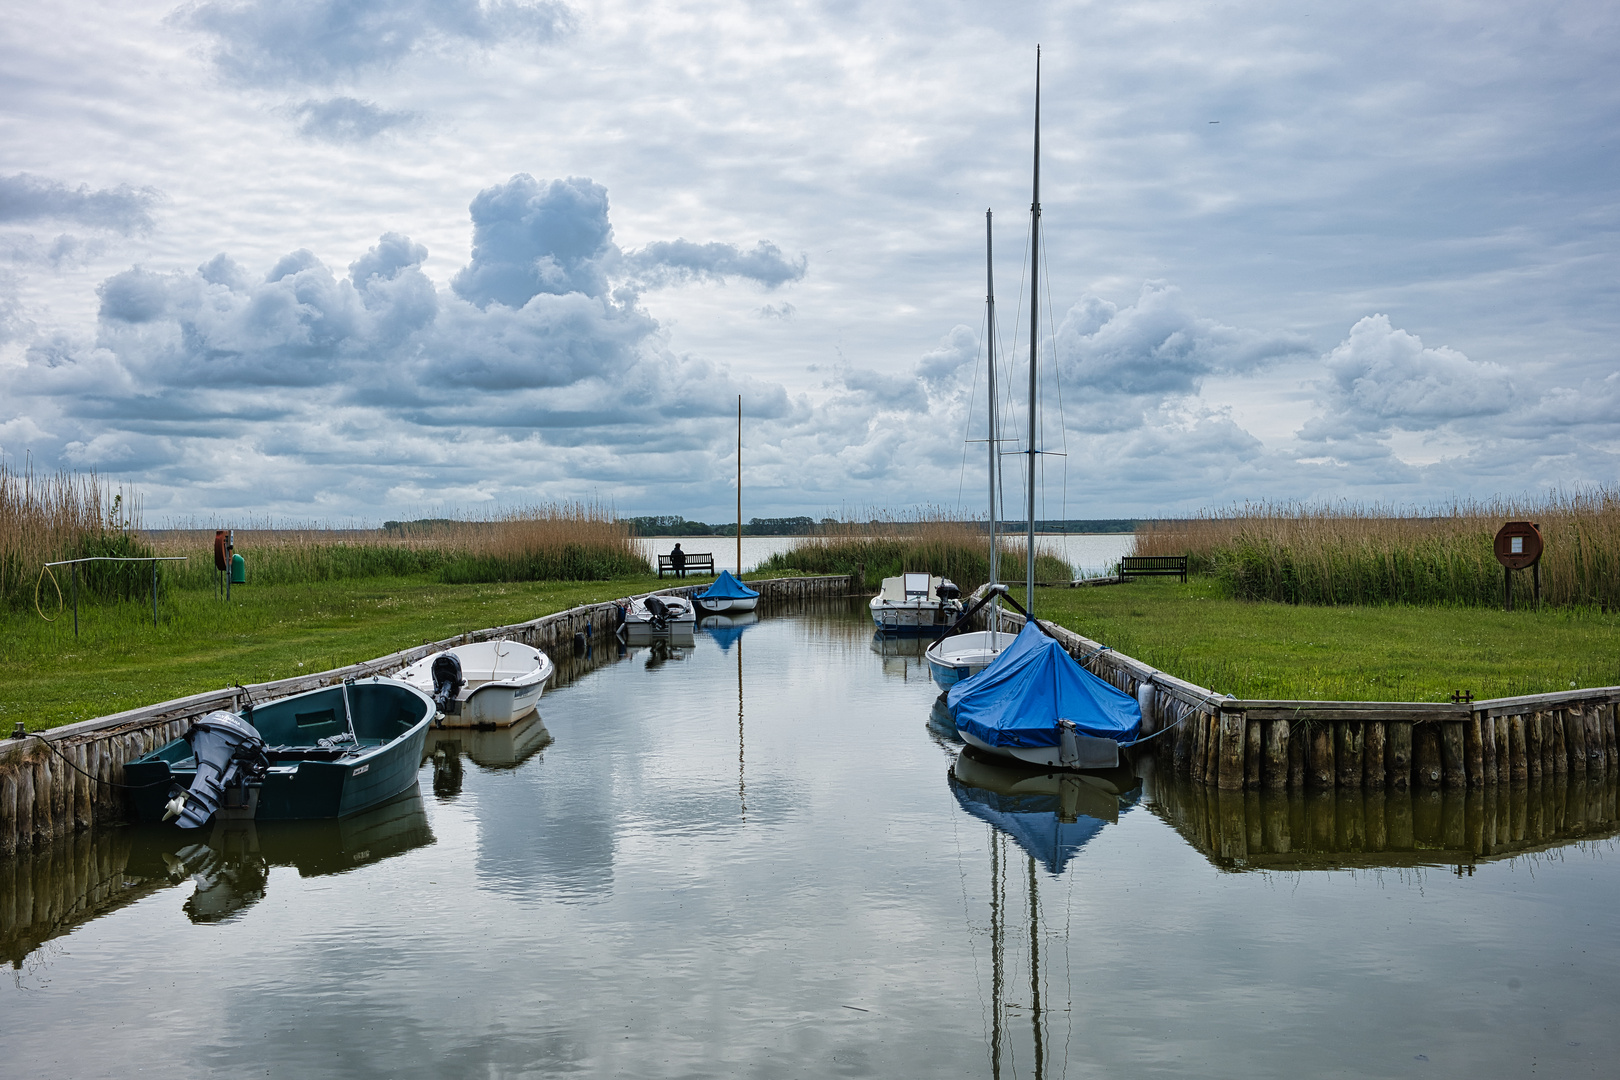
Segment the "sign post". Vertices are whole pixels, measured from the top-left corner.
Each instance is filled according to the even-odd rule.
[[[1538,606],[1540,598],[1539,561],[1544,547],[1538,523],[1519,521],[1505,523],[1494,537],[1493,550],[1496,559],[1504,568],[1504,592],[1505,610],[1513,611],[1512,574],[1515,570],[1532,569],[1534,595]]]

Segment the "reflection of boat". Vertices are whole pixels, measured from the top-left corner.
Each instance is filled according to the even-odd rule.
[[[1127,809],[1139,798],[1140,784],[1127,768],[1090,773],[1049,771],[1016,766],[1004,760],[986,760],[970,748],[959,754],[950,774],[951,790],[964,810],[1006,834],[1054,875],[1060,874],[1068,863],[1106,824],[1117,822],[1122,806]]]
[[[632,599],[629,604],[620,608],[622,619],[618,634],[629,644],[642,644],[655,640],[666,640],[675,644],[692,645],[696,619],[694,606],[687,597],[654,594]]]
[[[265,894],[270,866],[294,865],[303,878],[338,873],[422,847],[434,841],[420,794],[415,791],[357,814],[337,820],[268,823],[228,820],[217,821],[206,842],[166,829],[142,828],[135,836],[127,872],[137,877],[166,877],[173,882],[190,877],[197,885],[183,909],[194,924],[224,921],[256,903]]]
[[[1009,648],[979,674],[950,687],[947,704],[965,742],[989,753],[1043,766],[1071,768],[1110,768],[1119,764],[1119,748],[1136,740],[1141,730],[1141,709],[1136,699],[1086,670],[1030,619]]]
[[[961,746],[963,742],[945,704],[945,697],[942,693],[933,703],[927,723],[928,729],[938,742]]]
[[[905,636],[876,631],[871,638],[871,650],[883,658],[882,668],[886,674],[897,675],[906,680],[915,669],[920,675],[925,673],[924,652],[928,641],[915,635]]]
[[[997,496],[1001,451],[998,437],[996,355],[995,346],[997,335],[993,281],[991,235],[992,221],[991,212],[986,210],[987,303],[986,318],[987,372],[987,431],[989,492],[988,507],[990,611],[987,618],[988,630],[952,633],[968,619],[971,609],[953,623],[946,636],[929,648],[926,654],[932,678],[943,689],[982,670],[1015,640],[1015,635],[1001,630],[995,591],[999,568],[997,524]]]
[[[722,570],[715,582],[702,592],[694,595],[693,599],[700,612],[709,615],[731,612],[754,612],[760,594],[736,578],[728,571]]]
[[[731,645],[739,640],[746,629],[759,622],[760,617],[755,610],[735,613],[704,616],[700,625],[702,630],[710,635],[721,647],[724,652],[729,652]]]
[[[434,759],[436,778],[439,771],[439,753],[459,758],[464,755],[485,769],[503,769],[515,767],[551,743],[553,738],[539,714],[532,713],[515,724],[490,730],[463,728],[431,728],[424,743],[424,760]]]
[[[425,732],[435,712],[433,701],[417,688],[393,679],[372,677],[247,706],[241,715],[218,711],[196,722],[185,735],[126,764],[125,772],[138,816],[145,821],[163,821],[178,814],[182,826],[197,827],[219,816],[264,821],[343,817],[370,808],[415,786]]]
[[[908,572],[894,577],[884,578],[879,593],[870,600],[869,607],[874,623],[881,632],[892,634],[938,635],[943,632],[961,612],[959,588],[947,579],[923,573]]]
[[[433,696],[442,690],[446,698],[439,703],[444,716],[438,724],[449,727],[510,724],[534,710],[554,667],[547,654],[524,643],[502,639],[461,645],[427,656],[399,672],[398,678]]]

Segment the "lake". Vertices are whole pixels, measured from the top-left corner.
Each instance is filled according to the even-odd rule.
[[[694,649],[632,649],[544,694],[540,723],[509,732],[431,734],[417,794],[348,821],[182,833],[162,827],[112,827],[0,864],[0,952],[11,964],[0,1047],[9,1076],[507,1077],[560,1075],[677,1077],[1474,1076],[1610,1074],[1620,1046],[1613,1002],[1620,996],[1620,861],[1613,842],[1614,785],[1504,794],[1500,857],[1470,853],[1480,806],[1460,796],[1227,796],[1127,773],[1092,780],[1009,773],[990,762],[963,761],[914,643],[875,643],[860,601],[698,633]],[[1402,835],[1365,826],[1374,815],[1413,822]]]
[[[1130,554],[1134,545],[1134,533],[1089,534],[1037,534],[1037,550],[1052,550],[1076,569],[1077,577],[1102,576],[1123,556]],[[656,554],[668,554],[678,542],[686,552],[704,552],[713,554],[716,571],[727,570],[737,574],[737,550],[735,537],[670,537],[640,538],[637,542],[643,553],[651,562]],[[788,551],[806,537],[754,537],[744,536],[742,540],[742,561],[745,572],[753,570],[772,555]]]

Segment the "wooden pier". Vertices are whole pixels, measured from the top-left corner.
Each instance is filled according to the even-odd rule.
[[[97,825],[124,820],[127,810],[122,784],[124,764],[184,734],[193,720],[215,709],[240,710],[243,692],[231,687],[130,710],[20,738],[0,738],[0,857]],[[246,693],[257,701],[340,683],[343,679],[392,674],[423,657],[452,646],[497,638],[518,640],[547,652],[558,665],[558,686],[572,679],[575,635],[586,635],[597,651],[613,644],[617,607],[631,598],[577,607],[518,624],[488,628],[421,645],[348,667],[247,686]],[[847,595],[859,585],[847,575],[767,579],[749,583],[761,593],[762,611],[776,604]],[[708,581],[657,591],[685,596],[708,587]]]

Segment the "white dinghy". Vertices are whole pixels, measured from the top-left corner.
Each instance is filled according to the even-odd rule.
[[[397,678],[433,696],[443,716],[438,724],[444,727],[505,727],[533,711],[555,668],[548,655],[521,642],[502,639],[461,645],[429,656],[404,669]]]
[[[876,628],[887,634],[940,635],[961,615],[960,589],[948,579],[923,573],[906,572],[898,576],[883,579],[880,591],[868,604]]]

